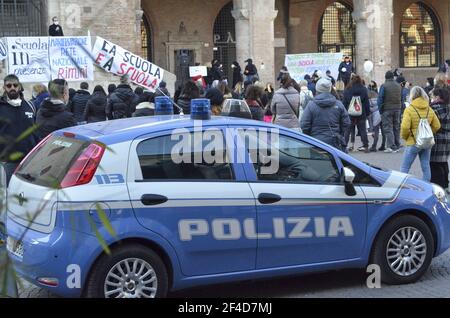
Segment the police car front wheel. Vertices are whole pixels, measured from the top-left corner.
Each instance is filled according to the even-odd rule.
[[[404,284],[413,283],[421,278],[430,266],[434,253],[434,240],[430,229],[426,223],[417,217],[410,215],[403,215],[392,220],[382,228],[378,236],[374,246],[371,259],[371,264],[379,264],[381,271],[381,280],[388,284]]]
[[[168,278],[165,266],[158,255],[151,250],[141,245],[127,245],[111,250],[111,256],[104,255],[94,266],[87,284],[86,295],[89,298],[160,298],[166,296],[168,287]]]

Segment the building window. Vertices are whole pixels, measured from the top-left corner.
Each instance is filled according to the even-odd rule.
[[[440,29],[438,21],[431,9],[421,2],[418,2],[411,5],[404,13],[402,18],[400,36],[400,44],[401,52],[400,54],[401,66],[406,68],[429,67],[437,67],[440,60]]]
[[[334,2],[333,4],[327,7],[321,19],[319,27],[319,52],[326,53],[333,53],[342,52],[344,56],[354,57],[355,45],[355,30],[356,30],[352,15],[352,8],[340,2]]]
[[[0,37],[15,36],[39,36],[44,35],[42,23],[42,16],[44,12],[44,1],[38,0],[0,0]]]
[[[145,58],[149,61],[152,62],[153,58],[152,44],[151,29],[149,22],[145,15],[143,15],[143,17],[141,21],[141,56]]]

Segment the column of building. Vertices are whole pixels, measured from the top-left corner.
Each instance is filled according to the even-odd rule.
[[[275,0],[234,0],[234,9],[232,13],[236,24],[236,39],[237,59],[241,64],[250,57],[258,68],[260,79],[264,82],[273,82],[275,75],[274,22],[278,12],[275,8]]]
[[[393,23],[393,0],[354,0],[354,10],[353,17],[356,24],[356,66],[359,74],[363,75],[366,80],[375,80],[379,85],[384,82],[384,76],[386,72],[392,68],[392,45]],[[374,70],[368,74],[365,70],[364,65],[366,61],[371,61],[374,65]]]

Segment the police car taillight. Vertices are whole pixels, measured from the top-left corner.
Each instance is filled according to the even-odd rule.
[[[210,100],[208,99],[193,99],[191,102],[191,119],[196,120],[207,120],[211,119],[211,109]]]
[[[39,152],[40,148],[41,150],[42,148],[52,136],[50,133],[47,137],[46,137],[41,141],[38,144],[33,150],[28,153],[15,170],[14,173],[15,174],[23,167],[24,163],[31,159],[35,154]]]
[[[61,188],[67,188],[71,187],[78,186],[90,183],[93,178],[102,158],[105,151],[105,148],[97,144],[90,144],[82,153],[71,167],[61,183]]]

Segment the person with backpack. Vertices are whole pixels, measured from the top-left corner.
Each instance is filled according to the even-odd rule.
[[[438,117],[430,106],[429,96],[419,85],[412,88],[410,95],[411,104],[405,110],[401,126],[401,136],[406,142],[406,148],[401,168],[401,172],[405,173],[409,173],[411,167],[417,156],[419,156],[424,180],[429,182],[431,179],[431,173],[430,164],[431,150],[435,143],[434,134],[442,127]]]
[[[439,185],[449,193],[449,170],[448,161],[450,157],[450,94],[447,89],[439,88],[434,91],[431,106],[439,119],[441,124],[441,128],[435,136],[435,145],[431,151],[430,167],[431,169],[431,182]]]
[[[307,106],[309,103],[310,102],[314,100],[314,96],[312,91],[308,89],[308,83],[306,80],[302,80],[299,84],[300,88],[300,104],[302,109],[305,110]]]
[[[351,132],[355,131],[355,127],[357,127],[362,140],[363,146],[357,149],[359,151],[370,152],[369,147],[369,143],[366,124],[367,119],[370,114],[370,105],[367,88],[363,84],[362,78],[358,75],[354,75],[351,80],[347,88],[344,92],[344,96],[343,103],[349,114],[351,121],[351,125],[345,134],[345,140],[348,145]],[[354,138],[352,141],[353,145],[349,148],[354,148]]]

